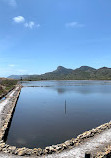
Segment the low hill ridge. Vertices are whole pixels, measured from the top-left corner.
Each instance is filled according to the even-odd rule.
[[[21,79],[22,76],[22,79],[31,80],[111,80],[111,68],[105,67],[104,67],[97,69],[94,68],[89,66],[82,66],[73,70],[74,69],[68,69],[62,66],[58,66],[57,69],[51,72],[48,72],[44,74],[40,75],[14,75],[7,77],[10,78],[17,79]]]
[[[58,66],[56,70],[52,72],[57,73],[62,73],[67,74],[72,72],[74,70],[72,69],[68,69],[62,66]]]
[[[87,66],[80,66],[82,67],[78,68],[78,70],[87,71],[95,71],[97,69]]]

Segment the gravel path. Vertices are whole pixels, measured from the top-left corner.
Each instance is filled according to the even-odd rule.
[[[97,153],[97,151],[100,151],[104,149],[107,145],[111,145],[111,129],[108,129],[106,130],[100,134],[99,134],[94,137],[89,139],[85,142],[76,147],[73,148],[69,150],[64,151],[58,154],[54,154],[46,156],[42,156],[41,158],[84,158],[85,156],[85,152],[89,152],[93,154]],[[9,155],[2,153],[0,153],[0,158],[23,158],[23,155],[22,157],[20,156]],[[27,158],[29,158],[28,156]]]
[[[0,102],[0,129],[1,127],[2,122],[1,124],[2,121],[2,116],[4,107],[8,105],[9,103],[10,105],[11,100],[10,102],[10,98],[12,98],[14,94],[19,87],[16,87],[15,89],[10,92],[6,95],[6,99],[1,101]]]
[[[0,114],[1,114],[4,107],[8,102],[9,99],[7,97],[7,99],[1,102],[0,105]]]
[[[0,102],[0,116],[5,105],[9,102],[9,98],[13,96],[18,87],[16,89],[12,91],[8,94],[6,99]]]

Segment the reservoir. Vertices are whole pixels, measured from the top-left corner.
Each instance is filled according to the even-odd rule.
[[[9,130],[7,138],[6,143],[10,145],[19,147],[38,148],[44,148],[51,145],[62,143],[67,140],[76,137],[85,131],[89,130],[98,126],[111,120],[111,81],[32,81],[22,82],[23,87],[20,94]]]

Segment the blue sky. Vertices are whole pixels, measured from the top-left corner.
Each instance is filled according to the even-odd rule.
[[[104,66],[111,67],[111,0],[46,0],[0,0],[0,76],[4,77],[8,76],[12,74],[41,74],[45,72],[52,71],[58,66],[61,65],[65,67],[74,69],[83,65],[93,66],[91,67],[99,68]]]

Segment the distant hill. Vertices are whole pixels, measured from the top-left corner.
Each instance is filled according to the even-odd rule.
[[[111,68],[105,67],[103,67],[101,68],[97,70],[96,69],[95,76],[96,79],[101,79],[106,80],[104,79],[111,80]]]
[[[88,72],[95,71],[97,69],[87,66],[81,66],[81,67],[76,69],[76,70],[87,71]]]
[[[57,69],[51,72],[46,73],[39,76],[37,77],[40,77],[42,79],[50,80],[53,79],[51,80],[59,79],[57,80],[61,79],[65,79],[65,75],[66,76],[73,72],[73,69],[68,69],[62,66],[58,66]]]
[[[58,66],[56,70],[51,73],[60,74],[68,74],[74,71],[72,70],[74,69],[68,69],[62,66]]]
[[[21,76],[23,80],[24,79],[28,77],[30,75],[12,75],[7,77],[9,78],[12,79],[10,78],[15,79],[19,79],[17,80],[21,79]]]
[[[87,66],[82,66],[79,68],[72,70],[74,69],[68,69],[62,66],[58,66],[57,69],[51,72],[48,72],[44,74],[40,75],[14,75],[7,77],[10,78],[17,79],[21,79],[22,76],[22,79],[27,80],[111,80],[111,68],[105,67],[104,67],[97,69]]]

